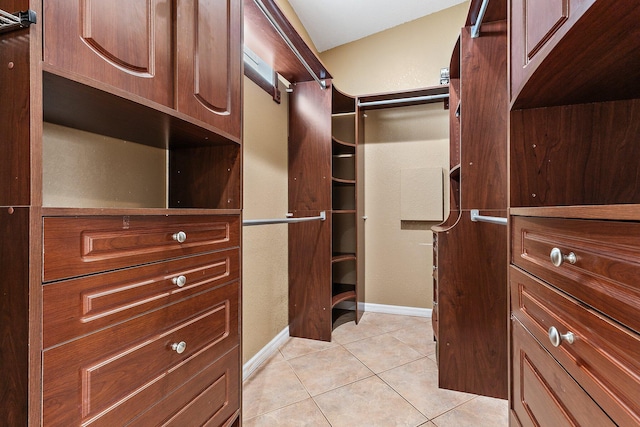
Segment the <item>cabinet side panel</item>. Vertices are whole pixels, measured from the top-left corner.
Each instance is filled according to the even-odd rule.
[[[289,225],[289,330],[291,336],[327,341],[331,340],[332,323],[331,298],[331,237],[332,223],[330,214],[325,221],[306,222]],[[299,212],[300,217],[320,215],[318,211]]]
[[[322,90],[316,82],[305,82],[296,84],[290,98],[289,151],[289,211],[294,213],[299,210],[331,210],[331,91],[328,89]]]
[[[507,398],[507,287],[507,267],[506,262],[507,228],[499,225],[471,221],[468,216],[462,216],[456,225],[445,233],[438,233],[437,249],[438,275],[438,335],[439,387],[501,398]],[[506,217],[506,211],[480,212],[485,215]]]
[[[357,144],[356,149],[356,230],[357,241],[356,245],[357,267],[356,297],[357,303],[357,311],[356,309],[357,322],[359,322],[365,310],[365,229],[366,218],[365,205],[365,139],[364,132],[365,128],[364,119],[364,112],[359,110],[357,114],[356,137]]]
[[[472,40],[468,27],[462,30],[461,51],[462,56],[461,73],[461,198],[462,209],[505,209],[507,205],[507,193],[506,189],[507,175],[507,124],[508,110],[506,48],[506,21],[483,25],[483,36]]]
[[[0,102],[0,149],[2,153],[2,160],[0,164],[0,206],[15,205],[28,205],[30,194],[30,171],[28,166],[30,162],[30,122],[29,43],[28,30],[19,30],[0,35],[0,82],[2,82],[2,102]]]
[[[0,283],[0,343],[2,350],[0,354],[0,420],[8,426],[27,426],[27,409],[29,405],[28,393],[29,329],[29,311],[28,307],[29,297],[29,251],[28,247],[29,237],[29,213],[27,208],[16,209],[11,213],[4,207],[0,211],[0,272],[2,279]]]
[[[242,201],[241,192],[241,146],[236,144],[181,148],[171,150],[169,157],[169,207],[177,208],[240,209]]]

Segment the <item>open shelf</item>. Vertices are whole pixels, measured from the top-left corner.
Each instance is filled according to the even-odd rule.
[[[347,155],[351,155],[355,156],[356,144],[348,142],[342,141],[333,137],[332,140],[332,155],[335,156]]]
[[[458,180],[459,182],[460,176],[460,170],[461,168],[460,164],[458,164],[452,168],[449,173],[451,179]]]
[[[354,253],[336,253],[335,251],[332,255],[332,259],[331,261],[332,263],[336,263],[348,261],[355,261],[356,259],[356,254]]]
[[[356,184],[356,180],[354,179],[344,179],[332,177],[332,180],[334,184],[341,185],[354,185]]]
[[[355,285],[351,284],[333,283],[332,288],[332,307],[334,307],[341,302],[351,300],[355,300],[356,294],[355,289]]]

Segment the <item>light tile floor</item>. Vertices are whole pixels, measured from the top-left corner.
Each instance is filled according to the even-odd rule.
[[[508,425],[508,406],[506,401],[442,389],[437,387],[437,367],[430,319],[425,318],[374,313],[365,313],[360,323],[347,321],[334,329],[332,343],[296,338],[291,338],[268,360],[245,381],[243,387],[243,427],[291,426],[336,427],[348,426],[415,427],[499,427]]]

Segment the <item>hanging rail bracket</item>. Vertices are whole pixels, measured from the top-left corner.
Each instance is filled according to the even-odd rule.
[[[470,213],[471,221],[476,222],[485,222],[502,225],[507,225],[507,218],[500,217],[484,216],[479,214],[479,210],[471,210]]]
[[[480,36],[480,28],[486,12],[489,1],[490,0],[483,0],[483,1],[480,8],[476,22],[472,27],[471,30],[471,36],[472,38],[476,38]]]
[[[24,28],[28,28],[31,24],[35,24],[37,20],[36,17],[36,12],[32,10],[22,11],[12,14],[0,9],[0,33],[3,33],[15,30]]]

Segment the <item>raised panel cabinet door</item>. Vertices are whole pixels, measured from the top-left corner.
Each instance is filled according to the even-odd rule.
[[[233,137],[240,138],[241,130],[242,34],[242,2],[238,0],[182,0],[177,4],[177,110],[211,125]]]
[[[57,0],[44,2],[44,62],[50,66],[106,84],[167,106],[173,105],[172,26],[172,13],[171,0]]]

